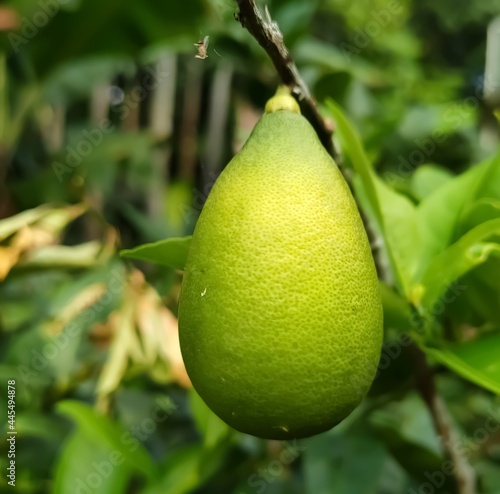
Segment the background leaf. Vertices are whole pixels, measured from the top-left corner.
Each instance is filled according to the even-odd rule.
[[[119,426],[113,423],[103,415],[99,414],[89,406],[76,401],[71,401],[67,400],[59,403],[57,408],[59,412],[70,417],[77,425],[83,434],[102,447],[110,449],[122,455],[125,461],[128,470],[137,471],[150,478],[155,474],[155,467],[149,455],[142,446],[137,444],[132,448],[128,447],[123,435],[126,431],[121,430]]]
[[[122,455],[116,450],[105,447],[98,441],[94,441],[82,430],[78,430],[71,435],[64,445],[55,472],[53,494],[62,494],[88,490],[100,494],[107,494],[111,492],[124,492],[132,475],[131,469],[124,463]]]
[[[216,415],[209,408],[195,390],[193,387],[190,391],[190,397],[191,409],[197,426],[204,439],[204,443],[208,448],[213,447],[223,439],[233,430]]]

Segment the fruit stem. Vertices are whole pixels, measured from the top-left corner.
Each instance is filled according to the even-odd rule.
[[[262,13],[256,4],[255,0],[236,0],[239,8],[236,17],[240,23],[255,39],[266,52],[273,63],[282,82],[298,91],[304,114],[316,131],[323,145],[337,163],[342,163],[341,156],[333,142],[331,125],[327,125],[320,112],[316,102],[312,96],[308,87],[297,68],[286,45],[278,24],[272,19],[267,9]]]

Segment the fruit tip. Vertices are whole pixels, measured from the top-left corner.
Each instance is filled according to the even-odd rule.
[[[291,94],[290,89],[286,86],[279,86],[274,96],[268,100],[265,106],[265,113],[267,114],[282,110],[286,110],[294,112],[300,114],[300,108],[296,100]]]

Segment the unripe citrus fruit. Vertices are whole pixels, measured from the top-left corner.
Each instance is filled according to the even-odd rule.
[[[226,167],[212,189],[195,228],[183,280],[179,306],[180,344],[187,371],[195,388],[210,408],[227,423],[238,430],[265,438],[279,439],[304,437],[324,431],[339,423],[360,403],[372,382],[379,359],[382,339],[382,311],[376,273],[367,237],[354,200],[337,166],[322,146],[313,128],[300,113],[292,97],[280,95],[268,103],[266,111],[243,148]]]

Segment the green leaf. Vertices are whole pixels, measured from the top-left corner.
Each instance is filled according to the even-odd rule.
[[[407,301],[387,285],[381,282],[379,285],[382,298],[384,317],[384,327],[388,329],[395,329],[401,332],[409,332],[411,329],[410,319],[411,315],[411,308]]]
[[[417,210],[421,225],[427,232],[427,241],[422,244],[421,261],[422,270],[426,267],[432,258],[441,252],[452,243],[457,232],[457,223],[463,212],[477,196],[483,185],[495,168],[500,166],[500,155],[485,161],[475,166],[463,174],[453,179],[424,199],[419,205]]]
[[[420,281],[424,289],[421,299],[414,299],[415,303],[428,311],[432,312],[432,307],[452,282],[466,273],[476,266],[485,262],[491,255],[500,255],[500,244],[484,241],[495,235],[500,235],[500,217],[481,224],[467,233],[455,243],[435,257],[427,267]]]
[[[185,265],[191,241],[191,236],[170,238],[156,242],[142,245],[133,249],[127,249],[120,251],[120,256],[137,259],[179,269],[183,269]]]
[[[16,428],[19,436],[28,436],[40,438],[46,440],[50,440],[60,442],[64,439],[65,429],[60,427],[60,418],[52,415],[45,415],[32,411],[27,411],[16,414]]]
[[[396,281],[404,293],[408,294],[415,275],[419,267],[418,263],[422,228],[414,206],[406,197],[392,190],[376,176],[365,152],[360,138],[354,127],[345,116],[340,108],[331,100],[327,100],[326,104],[336,122],[338,129],[337,134],[342,143],[342,147],[351,160],[354,168],[361,180],[363,191],[363,195],[367,201],[375,221],[384,237],[388,255]]]
[[[410,188],[413,195],[420,201],[431,194],[451,180],[453,177],[452,173],[447,169],[437,165],[428,164],[417,167],[417,169],[410,179]]]
[[[344,70],[352,74],[357,81],[360,81],[360,86],[364,87],[364,84],[382,84],[387,75],[373,64],[367,63],[363,58],[350,55],[346,56],[346,50],[337,47],[330,43],[324,42],[310,36],[303,36],[294,47],[294,57],[299,64],[316,66],[324,69],[328,72],[336,72],[340,70]]]
[[[404,398],[393,404],[387,407],[376,408],[369,418],[369,423],[377,429],[390,429],[397,432],[400,441],[424,448],[435,456],[438,461],[442,451],[440,441],[435,432],[431,416],[430,416],[426,405],[417,392],[413,391],[408,393]],[[388,445],[392,442],[388,439]]]
[[[499,218],[500,216],[500,200],[497,199],[484,197],[473,202],[464,212],[460,221],[459,230],[461,235],[482,223],[492,219]]]
[[[212,449],[218,442],[226,437],[232,429],[216,415],[210,409],[194,389],[190,389],[190,408],[196,423],[198,429],[203,436],[205,446]]]
[[[434,472],[441,469],[443,460],[442,449],[426,406],[417,394],[414,392],[406,396],[404,400],[394,401],[387,407],[380,407],[371,414],[368,419],[374,433],[400,464],[419,484],[427,480],[426,472]],[[453,478],[447,477],[446,482],[438,492],[452,492],[453,484]]]
[[[73,101],[87,97],[91,94],[93,88],[101,84],[108,84],[119,73],[129,77],[133,75],[136,69],[133,59],[131,57],[116,55],[101,55],[99,56],[91,56],[72,60],[54,70],[46,80],[44,84],[42,97],[52,103],[64,104],[68,105]]]
[[[144,494],[159,494],[168,492],[170,494],[184,494],[189,492],[199,484],[199,476],[198,472],[203,448],[199,445],[192,445],[171,453],[161,467],[163,474],[161,480],[156,484],[145,490]]]
[[[160,467],[160,471],[163,472],[161,479],[147,487],[141,494],[187,494],[192,492],[197,487],[203,485],[215,472],[221,468],[228,451],[228,444],[225,442],[206,450],[203,446],[199,444],[185,447],[174,451],[170,453]]]
[[[148,478],[152,478],[155,472],[155,467],[151,458],[145,449],[137,442],[134,448],[130,448],[127,442],[127,431],[122,430],[120,426],[112,422],[104,415],[100,414],[89,406],[79,402],[70,400],[58,402],[57,411],[71,418],[78,426],[82,433],[86,435],[90,439],[104,448],[119,452],[123,457],[129,468],[141,472]]]
[[[304,441],[305,450],[303,457],[306,492],[317,494],[341,493],[346,494],[370,494],[378,492],[377,488],[381,479],[384,463],[388,460],[388,455],[381,442],[377,440],[367,432],[363,434],[351,432],[350,434],[327,433]]]
[[[481,486],[483,494],[496,494],[498,487],[500,484],[500,470],[498,467],[498,463],[493,459],[482,459],[482,460],[474,464],[474,469],[478,475],[481,479]],[[500,110],[498,110],[498,115],[497,117],[500,122]]]
[[[408,296],[419,267],[419,256],[423,234],[415,207],[407,197],[391,189],[379,179],[375,177],[375,182],[378,194],[379,202],[382,210],[385,240],[391,253],[394,264],[393,268],[397,271],[404,293]]]
[[[477,198],[490,198],[500,200],[500,156],[497,155],[496,160],[494,157],[490,166],[486,176],[482,183],[477,195]]]
[[[375,219],[379,225],[383,225],[382,214],[375,185],[375,175],[373,171],[372,166],[365,152],[359,135],[354,127],[345,116],[340,107],[332,100],[329,99],[326,102],[326,106],[331,113],[335,121],[338,128],[338,133],[343,148],[351,159],[354,169],[360,176],[368,199],[375,216]]]
[[[131,0],[115,1],[106,4],[105,8],[96,0],[87,0],[83,2],[68,2],[60,5],[58,14],[49,16],[51,22],[37,33],[37,42],[22,47],[29,51],[37,74],[42,77],[67,61],[80,60],[90,56],[125,53],[135,57],[142,48],[163,40],[175,39],[179,34],[195,36],[199,31],[205,7],[200,0],[187,0],[181,4],[156,2],[139,3]],[[57,50],[50,50],[55,40],[65,40]],[[130,36],[130,26],[132,22],[134,26],[134,36]],[[89,32],[88,27],[92,23],[94,32]],[[100,11],[100,17],[96,18],[95,11]],[[35,11],[27,18],[33,18]],[[35,6],[37,2],[28,2]]]
[[[500,332],[495,332],[482,337],[476,340],[439,349],[435,348],[423,347],[423,349],[426,353],[464,378],[484,388],[497,394],[500,394],[500,361],[498,358],[498,348],[500,348]]]
[[[500,307],[500,285],[497,283],[500,278],[500,258],[496,258],[490,257],[488,261],[474,269],[470,274],[463,279],[463,284],[467,286],[465,294],[468,308],[475,311],[484,321],[500,327],[500,312],[498,308]],[[461,314],[456,309],[452,315],[460,318]]]
[[[127,485],[132,473],[131,469],[123,462],[123,456],[115,450],[104,447],[102,443],[96,442],[82,430],[77,430],[69,438],[64,445],[60,455],[59,460],[55,466],[54,485],[51,491],[54,494],[66,494],[72,492],[91,492],[97,494],[106,494],[110,493],[121,494],[126,492]]]
[[[14,331],[21,329],[23,325],[30,321],[33,317],[38,315],[37,306],[31,301],[19,302],[8,301],[9,303],[0,304],[0,323],[5,332]]]

